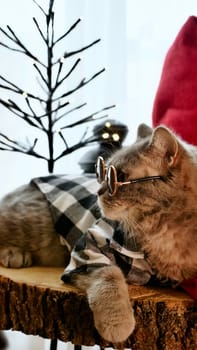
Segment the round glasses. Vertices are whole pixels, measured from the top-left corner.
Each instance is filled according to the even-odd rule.
[[[117,179],[117,172],[115,166],[111,165],[108,168],[105,164],[104,160],[100,155],[97,159],[96,164],[96,173],[97,181],[101,184],[106,181],[108,191],[111,196],[115,195],[117,191],[117,188],[122,186],[136,183],[140,183],[149,181],[153,181],[157,179],[164,180],[163,176],[157,175],[159,176],[150,176],[139,178],[134,179],[124,182],[119,182]]]

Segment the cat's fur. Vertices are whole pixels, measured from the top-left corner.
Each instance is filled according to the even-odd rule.
[[[180,282],[184,279],[197,276],[197,217],[196,213],[197,203],[197,148],[185,144],[167,129],[163,127],[159,127],[154,130],[142,124],[138,130],[137,141],[130,147],[126,147],[117,152],[109,159],[108,164],[112,164],[117,168],[119,181],[126,181],[133,178],[156,175],[161,175],[165,179],[151,182],[133,184],[119,188],[114,196],[110,196],[106,188],[106,183],[102,184],[98,194],[100,206],[104,215],[110,219],[122,222],[126,232],[134,232],[137,240],[141,245],[147,256],[148,260],[158,276],[171,279]],[[68,261],[68,251],[62,246],[54,229],[48,206],[42,195],[34,185],[27,185],[5,197],[0,204],[0,263],[5,266],[17,268],[32,265],[30,264],[57,266],[64,266]],[[124,341],[134,329],[135,325],[133,311],[130,305],[126,281],[119,267],[112,265],[89,271],[87,275],[79,274],[73,274],[72,283],[85,291],[91,309],[92,309],[96,328],[104,338],[114,343]]]
[[[182,280],[191,278],[197,275],[197,185],[197,148],[186,144],[182,142],[177,138],[167,129],[163,127],[159,127],[153,131],[149,130],[149,136],[142,138],[138,137],[138,141],[132,146],[118,152],[113,156],[109,163],[116,167],[120,181],[127,181],[135,178],[156,175],[162,176],[164,180],[157,180],[152,182],[140,183],[128,186],[124,186],[119,190],[115,196],[111,197],[106,190],[105,184],[99,191],[99,202],[105,216],[111,219],[115,219],[122,222],[126,231],[135,233],[136,240],[141,244],[142,249],[146,252],[147,258],[151,266],[159,276],[181,282]],[[144,127],[141,126],[144,135]]]
[[[55,230],[48,204],[43,195],[36,187],[33,183],[25,185],[17,189],[13,192],[4,197],[0,203],[0,263],[6,267],[17,268],[30,266],[34,264],[41,266],[65,266],[65,262],[68,261],[68,252],[65,246],[60,245],[60,240]]]

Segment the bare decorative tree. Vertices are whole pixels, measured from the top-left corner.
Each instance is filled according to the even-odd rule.
[[[73,112],[84,107],[87,103],[83,103],[69,109],[69,102],[68,97],[89,83],[104,72],[104,68],[100,70],[88,79],[84,78],[72,89],[58,95],[59,89],[80,63],[81,59],[77,58],[71,68],[66,73],[63,73],[63,65],[68,58],[76,55],[84,51],[97,44],[101,40],[98,39],[83,47],[74,51],[65,51],[60,58],[55,59],[54,51],[57,45],[76,28],[80,21],[79,19],[63,34],[59,37],[55,39],[54,17],[55,19],[53,8],[54,4],[54,0],[49,0],[48,13],[34,0],[33,1],[45,17],[45,31],[42,30],[40,25],[34,16],[33,20],[42,41],[44,42],[47,52],[47,62],[46,64],[24,44],[12,28],[8,25],[6,30],[0,27],[0,31],[5,39],[10,43],[0,41],[0,45],[7,49],[23,54],[33,60],[33,66],[39,76],[40,83],[44,88],[44,97],[41,97],[36,94],[26,91],[1,75],[0,76],[0,89],[6,90],[15,95],[19,94],[23,96],[26,103],[26,107],[22,107],[12,99],[4,99],[0,98],[0,102],[11,114],[16,116],[21,119],[30,126],[38,129],[45,134],[47,138],[49,154],[46,156],[36,150],[38,138],[35,138],[31,145],[28,143],[24,144],[11,138],[4,133],[0,133],[0,150],[18,152],[33,156],[47,161],[48,165],[48,170],[51,174],[54,169],[54,165],[56,161],[70,153],[90,143],[97,141],[93,135],[88,137],[86,131],[78,142],[70,147],[63,134],[63,129],[73,128],[78,125],[102,118],[107,117],[107,114],[101,113],[115,106],[113,105],[101,109],[72,123],[65,123],[65,118]],[[57,126],[60,121],[63,125],[59,128],[58,135],[63,141],[64,148],[56,157],[54,154],[54,133],[57,132]],[[36,105],[41,106],[43,112],[39,114],[36,111]]]

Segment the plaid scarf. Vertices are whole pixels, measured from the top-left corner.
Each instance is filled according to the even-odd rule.
[[[48,202],[51,212],[56,232],[60,235],[60,239],[61,243],[67,246],[71,252],[70,263],[66,268],[64,273],[70,275],[73,273],[79,273],[86,271],[87,267],[95,268],[106,265],[112,264],[116,264],[121,268],[129,283],[142,284],[146,284],[151,278],[152,272],[150,267],[144,258],[144,255],[136,243],[133,235],[123,231],[119,223],[102,218],[97,202],[97,197],[96,193],[99,186],[95,180],[95,176],[89,175],[74,176],[70,175],[51,175],[51,176],[36,178],[31,180],[43,194]]]

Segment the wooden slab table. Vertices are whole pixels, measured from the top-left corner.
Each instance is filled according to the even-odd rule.
[[[0,330],[6,330],[10,329],[20,331],[26,334],[38,335],[44,338],[54,339],[58,339],[66,342],[70,341],[76,345],[84,345],[91,346],[96,344],[102,347],[114,346],[102,339],[94,328],[92,313],[88,306],[85,295],[77,289],[69,285],[65,285],[60,279],[63,269],[59,268],[46,268],[34,267],[22,269],[7,269],[0,266]],[[185,293],[180,291],[163,288],[157,288],[129,286],[129,292],[135,310],[136,322],[136,328],[134,332],[124,344],[113,345],[116,347],[123,347],[132,348],[132,350],[197,350],[197,303]]]

